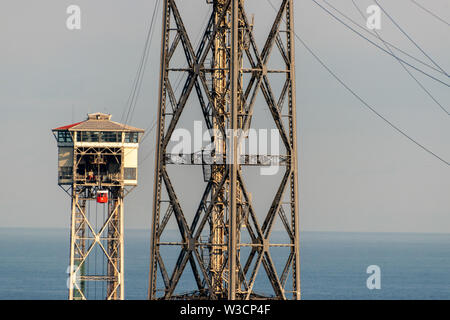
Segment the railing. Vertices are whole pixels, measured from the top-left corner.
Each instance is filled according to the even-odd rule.
[[[226,155],[221,154],[217,154],[213,155],[211,153],[201,152],[197,152],[190,154],[165,154],[165,160],[166,164],[191,165],[203,165],[226,164]],[[239,156],[239,164],[245,165],[264,166],[269,166],[276,165],[283,166],[288,164],[290,160],[290,156],[286,155],[252,155],[244,154]]]
[[[103,183],[119,183],[123,181],[123,179],[120,173],[114,173],[116,174],[109,173],[108,174],[99,176],[97,175],[91,176],[87,174],[77,174],[75,175],[75,179],[77,182],[81,182],[89,184],[89,183],[96,184],[100,182]]]

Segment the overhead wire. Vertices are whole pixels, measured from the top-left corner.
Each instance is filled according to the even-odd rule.
[[[352,23],[352,24],[356,26],[361,30],[370,35],[373,37],[377,38],[382,41],[389,45],[391,47],[400,52],[419,63],[437,72],[445,75],[445,73],[433,66],[419,59],[405,51],[401,49],[397,46],[388,41],[381,37],[379,37],[374,33],[373,33],[367,29],[367,27],[362,26],[350,17],[327,1],[328,0],[323,0],[323,3],[324,2],[335,11]]]
[[[153,122],[150,126],[145,129],[145,133],[141,139],[141,143],[148,137],[153,130],[157,122],[157,121],[156,117]]]
[[[448,26],[450,26],[450,23],[449,23],[439,16],[423,6],[424,5],[419,4],[418,2],[414,0],[410,0],[411,2],[423,10],[428,13],[432,16],[439,20]]]
[[[394,56],[401,66],[409,75],[421,88],[447,115],[450,115],[446,108],[442,106],[442,105],[431,93],[411,72],[408,68],[406,68],[402,62],[398,58],[387,43],[384,41],[376,30],[374,30],[374,31],[376,35],[383,43],[387,50],[389,50],[393,56]],[[365,19],[365,17],[363,13],[356,3],[355,4],[355,0],[351,0],[354,6],[358,12],[359,12],[363,19]],[[322,1],[326,2],[328,1],[324,0]]]
[[[358,100],[369,110],[386,123],[397,132],[413,143],[424,151],[431,155],[448,166],[450,165],[450,163],[434,152],[417,141],[386,118],[370,105],[359,95],[344,82],[336,73],[323,62],[320,58],[306,43],[297,33],[293,30],[294,35],[296,38],[324,69],[334,78],[349,92]],[[276,9],[270,0],[267,0],[268,2],[275,11],[277,11]]]
[[[154,129],[157,123],[158,119],[156,117],[153,123],[147,128],[150,128],[150,130],[146,129],[146,132],[142,138],[140,142],[144,142],[147,137],[150,136]],[[178,89],[186,75],[186,73],[180,73],[177,77],[175,81],[174,93],[175,93],[179,90]],[[210,10],[206,12],[206,13],[203,20],[203,28],[205,27],[208,22],[208,18],[211,14],[211,10]],[[202,34],[200,31],[197,35],[196,39],[194,41],[195,47],[198,47],[200,39],[200,38]],[[155,148],[155,146],[153,146],[149,152],[145,155],[142,161],[143,162],[151,155]],[[188,65],[186,63],[183,68],[185,69]]]
[[[330,69],[306,43],[306,42],[301,39],[295,31],[294,32],[295,36],[307,50],[328,72],[331,75],[348,91],[364,105],[369,110],[381,119],[396,131],[420,148],[445,164],[450,166],[450,163],[434,152],[417,141],[386,118],[370,105],[352,89],[334,72]],[[357,34],[381,50],[407,65],[429,77],[449,87],[450,85],[438,79],[398,57],[388,50],[384,49],[354,29],[321,5],[315,0],[311,0],[338,21]],[[420,49],[430,60],[437,67],[445,74],[448,74],[439,65],[420,48]],[[145,161],[150,155],[154,148],[144,157],[143,161]],[[276,11],[276,9],[273,5],[270,0],[267,0],[273,9]],[[386,13],[384,9],[380,6],[381,9]],[[379,3],[375,0],[377,4]],[[411,38],[410,40],[414,42]],[[156,124],[155,120],[154,124]]]
[[[160,0],[156,0],[155,3],[152,16],[151,22],[147,33],[143,51],[138,67],[131,91],[129,97],[127,101],[127,108],[123,109],[126,110],[126,117],[124,111],[122,115],[121,120],[125,125],[132,119],[134,112],[138,99],[142,85],[143,76],[146,68],[150,50],[150,45],[152,41],[154,29],[154,24],[157,10],[160,4]],[[125,119],[123,118],[125,115]]]
[[[135,78],[133,82],[132,89],[128,98],[126,106],[122,113],[121,121],[125,127],[130,120],[130,123],[133,116],[140,92],[142,86],[143,78],[148,61],[151,43],[152,43],[156,13],[158,11],[160,0],[156,0],[154,6],[151,21],[147,33],[143,51],[139,64],[137,69]],[[147,131],[144,136],[148,135]]]
[[[438,68],[448,77],[450,76],[447,73],[440,65],[436,63],[434,59],[429,56],[421,47],[417,43],[417,42],[412,39],[409,35],[393,18],[379,3],[377,0],[373,0],[381,9],[392,22],[416,47]]]
[[[335,15],[326,8],[324,7],[315,0],[310,0],[312,1],[323,10],[330,15],[336,20],[361,37],[382,51],[386,53],[392,57],[391,53],[387,50],[383,48],[376,43],[369,39],[359,32],[346,23],[341,19]],[[421,73],[434,80],[450,88],[450,84],[447,83],[435,77],[415,66],[400,58],[397,58],[401,61],[410,67]]]

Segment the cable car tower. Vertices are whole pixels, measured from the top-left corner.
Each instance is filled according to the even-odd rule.
[[[88,114],[88,120],[57,128],[52,130],[57,141],[58,149],[58,183],[72,199],[71,212],[69,278],[68,283],[70,300],[93,299],[124,299],[124,212],[123,199],[137,184],[138,153],[139,139],[144,130],[111,121],[111,115],[100,113]]]
[[[253,19],[247,15],[248,6],[261,5],[260,1],[228,0],[202,0],[190,3],[192,7],[209,6],[211,13],[206,26],[201,32],[199,45],[194,47],[188,31],[189,25],[184,23],[182,10],[184,2],[176,0],[164,0],[163,15],[160,82],[152,222],[151,257],[149,278],[149,299],[300,299],[300,276],[297,161],[293,0],[272,0],[277,7],[262,49],[258,47],[254,31]],[[191,153],[170,153],[168,146],[188,104],[190,109],[199,108],[207,129],[219,133],[211,138],[212,149]],[[249,139],[247,133],[252,127],[252,120],[257,114],[271,122],[278,132],[284,153],[275,155],[259,151],[255,154],[241,154],[241,146]],[[257,209],[246,183],[260,177],[242,174],[246,166],[271,166],[275,164],[281,168],[282,176],[270,198],[270,204],[263,210]],[[176,189],[168,172],[169,166],[202,166],[205,184],[195,210],[187,211],[180,200],[188,190]],[[180,95],[175,95],[173,75],[182,71],[187,77]],[[281,225],[280,233],[288,240],[279,244],[272,236],[275,222]],[[169,239],[167,235],[171,218],[176,229],[179,240]],[[268,282],[267,292],[256,292],[255,285],[263,281]],[[276,50],[281,67],[275,69],[270,62]],[[179,47],[186,66],[181,68],[176,60]],[[190,283],[179,281],[186,274],[191,279]],[[174,268],[167,267],[175,259]],[[260,21],[269,21],[265,15]],[[281,88],[276,93],[274,87]]]

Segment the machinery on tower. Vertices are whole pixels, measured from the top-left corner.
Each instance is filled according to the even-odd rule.
[[[144,130],[111,121],[111,115],[100,113],[93,113],[84,121],[56,128],[52,130],[57,141],[58,151],[58,184],[71,198],[70,252],[68,288],[69,287],[69,300],[94,299],[124,299],[124,209],[123,202],[126,195],[137,186],[138,176],[138,155],[139,141]]]

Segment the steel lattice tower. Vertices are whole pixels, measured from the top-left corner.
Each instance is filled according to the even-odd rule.
[[[137,184],[137,164],[139,137],[143,130],[111,121],[109,115],[100,113],[88,114],[88,120],[53,129],[58,145],[58,183],[71,198],[70,252],[68,288],[70,300],[100,299],[115,300],[124,300],[124,198]]]
[[[149,286],[149,299],[259,299],[264,298],[287,299],[300,299],[300,276],[297,161],[293,0],[278,0],[276,15],[261,52],[257,46],[252,21],[246,12],[244,0],[218,0],[201,2],[212,7],[212,12],[199,44],[195,50],[189,36],[176,0],[164,0],[163,12],[160,82],[156,150]],[[195,96],[208,129],[219,133],[227,139],[212,138],[213,149],[210,153],[192,154],[170,154],[167,147],[190,96]],[[251,127],[252,117],[261,110],[254,108],[258,92],[262,95],[281,139],[285,154],[274,156],[258,154],[253,157],[239,154],[240,145],[247,137],[243,134],[227,135],[227,132],[247,132]],[[282,179],[266,212],[256,212],[242,172],[244,166],[261,166],[276,163],[283,169]],[[167,165],[202,165],[206,185],[195,212],[184,212],[167,169]],[[189,263],[193,286],[188,293],[176,294],[175,290]],[[173,72],[187,72],[187,78],[180,96],[176,98],[170,76]],[[270,242],[275,219],[280,219],[288,242],[283,244]],[[175,218],[180,241],[167,242],[162,240],[170,218]],[[264,275],[259,271],[263,268],[273,294],[264,295],[254,292],[253,287]],[[287,249],[288,253],[281,269],[277,271],[271,251],[274,247]],[[180,249],[172,272],[166,266],[171,257],[165,249],[168,245]],[[281,93],[276,96],[272,89],[271,74],[283,74]],[[276,70],[270,68],[269,62],[274,49],[279,51],[283,67]],[[186,68],[176,68],[174,53],[181,45],[186,61]],[[187,215],[194,216],[189,225]],[[243,237],[244,227],[248,238]]]

